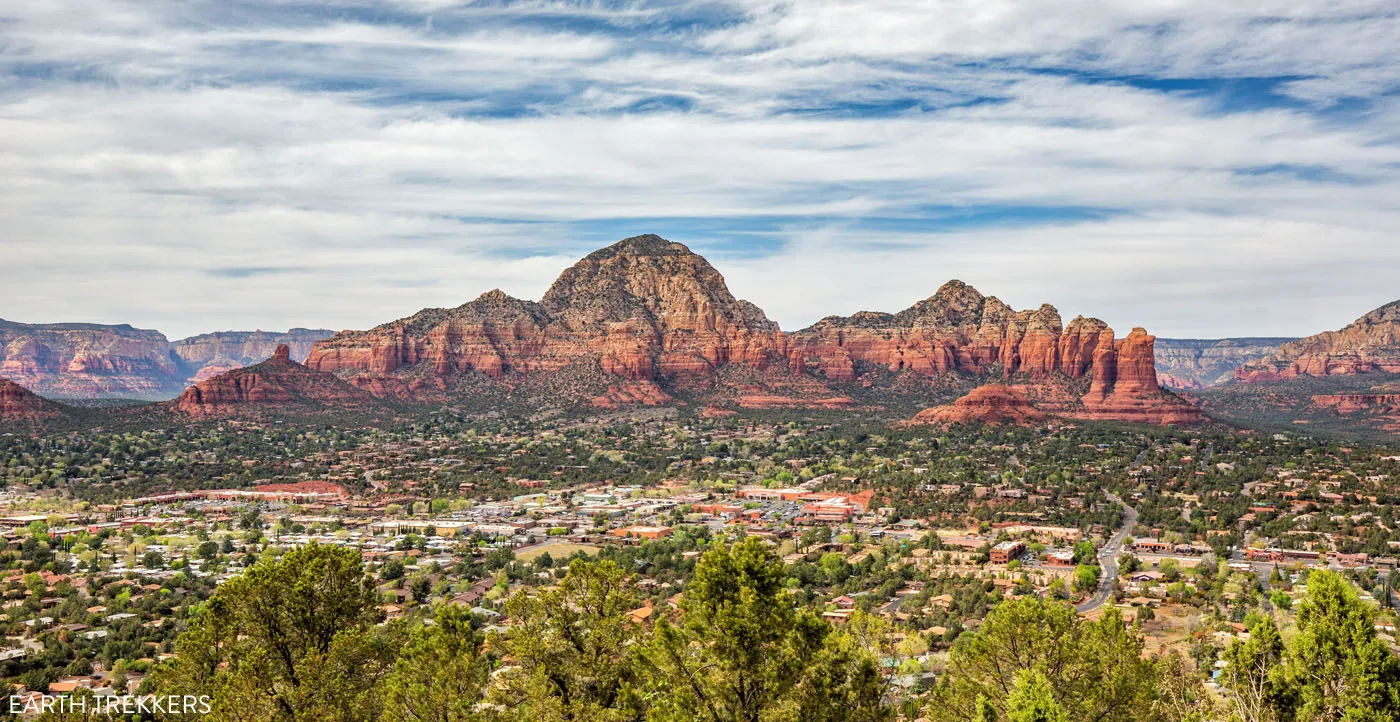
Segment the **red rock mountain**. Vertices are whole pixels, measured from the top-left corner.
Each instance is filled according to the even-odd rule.
[[[988,384],[974,389],[951,404],[927,409],[917,414],[912,423],[944,426],[959,423],[974,423],[1030,425],[1045,419],[1046,414],[1035,408],[1023,392],[1003,384]]]
[[[160,332],[137,329],[127,325],[111,326],[92,324],[21,324],[0,320],[0,375],[44,395],[58,397],[126,396],[136,398],[167,398],[181,388],[182,373],[177,359],[172,356],[167,339]]]
[[[39,422],[61,416],[63,412],[57,405],[42,398],[16,383],[5,379],[0,379],[0,422]]]
[[[137,329],[127,325],[69,324],[22,324],[0,320],[0,375],[46,396],[62,398],[111,398],[168,399],[180,393],[187,385],[268,357],[280,342],[289,344],[294,359],[304,359],[314,342],[331,336],[330,330],[294,329],[286,333],[266,332],[222,332],[186,338],[172,343],[158,331]]]
[[[495,290],[455,309],[431,309],[367,331],[345,331],[313,346],[306,366],[335,374],[377,395],[415,398],[441,393],[474,373],[510,385],[553,374],[595,371],[603,376],[582,399],[599,406],[667,403],[676,389],[715,389],[727,382],[716,379],[732,369],[746,369],[768,380],[747,385],[738,399],[764,398],[766,407],[798,402],[825,405],[850,402],[831,385],[867,381],[872,370],[931,378],[949,375],[1022,379],[1031,382],[1085,379],[1086,388],[1057,394],[1056,412],[1085,417],[1164,423],[1198,420],[1196,409],[1158,387],[1153,360],[1153,338],[1140,329],[1119,341],[1103,321],[1078,317],[1065,326],[1053,306],[1018,312],[958,281],[947,283],[933,296],[897,314],[863,312],[847,318],[830,317],[805,330],[786,335],[753,304],[733,297],[718,271],[683,245],[649,234],[625,240],[591,254],[563,272],[539,302],[524,301]],[[803,400],[765,391],[763,383],[801,390]]]
[[[1373,310],[1339,331],[1328,331],[1282,345],[1277,352],[1261,360],[1246,364],[1237,369],[1235,375],[1238,380],[1253,383],[1286,380],[1302,376],[1322,377],[1374,373],[1400,373],[1400,300]]]
[[[351,386],[333,375],[312,370],[291,360],[289,346],[279,345],[271,358],[259,364],[230,371],[200,382],[189,388],[169,405],[175,412],[197,418],[205,418],[258,415],[264,413],[287,414],[356,411],[383,411],[384,404],[368,394]]]

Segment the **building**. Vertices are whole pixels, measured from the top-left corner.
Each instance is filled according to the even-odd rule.
[[[1026,549],[1024,542],[1018,541],[1005,541],[995,545],[990,552],[990,561],[995,564],[1005,564],[1020,557],[1024,553]]]

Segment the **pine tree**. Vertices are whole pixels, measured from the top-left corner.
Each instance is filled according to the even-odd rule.
[[[1283,698],[1284,691],[1277,681],[1275,671],[1282,659],[1284,646],[1273,618],[1266,618],[1254,626],[1247,642],[1236,639],[1224,653],[1223,658],[1227,665],[1223,671],[1222,680],[1232,710],[1241,722],[1272,722],[1278,718],[1276,711],[1285,704]]]
[[[1290,641],[1278,677],[1291,687],[1297,698],[1296,719],[1300,722],[1330,722],[1337,719],[1352,722],[1394,722],[1400,714],[1400,662],[1377,637],[1373,621],[1374,610],[1362,603],[1355,589],[1337,573],[1316,569],[1309,576],[1307,594],[1297,612],[1298,634]]]
[[[492,666],[490,659],[482,654],[483,637],[472,628],[472,616],[468,610],[458,606],[444,605],[436,609],[432,625],[420,625],[414,630],[384,685],[385,707],[382,722],[484,722],[495,718],[495,714],[482,705]]]
[[[1037,670],[1023,670],[1017,674],[1013,687],[1007,700],[1007,714],[1008,722],[1069,722],[1069,718],[1065,711],[1056,701],[1051,691],[1050,684],[1044,674]]]
[[[502,678],[502,700],[518,719],[545,722],[561,721],[622,722],[641,719],[645,711],[636,695],[637,670],[634,652],[641,631],[627,621],[627,614],[638,606],[636,592],[626,574],[612,561],[589,562],[575,559],[558,588],[542,590],[533,598],[522,591],[506,603],[506,611],[517,622],[503,640],[506,654],[520,665]]]

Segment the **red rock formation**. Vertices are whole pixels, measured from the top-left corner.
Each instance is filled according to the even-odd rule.
[[[1244,382],[1255,383],[1286,380],[1302,376],[1325,376],[1373,373],[1400,373],[1400,300],[1374,310],[1338,331],[1329,331],[1281,345],[1277,352],[1261,360],[1246,364],[1235,371],[1236,378]]]
[[[1113,345],[1111,331],[1101,336],[1095,352],[1094,373],[1089,392],[1081,398],[1085,411],[1070,414],[1078,418],[1157,424],[1188,424],[1201,422],[1204,418],[1199,409],[1159,387],[1154,364],[1154,338],[1141,328],[1134,328],[1128,337]]]
[[[496,290],[456,309],[433,309],[363,332],[345,331],[315,345],[306,363],[311,368],[336,374],[375,394],[409,396],[442,389],[472,373],[513,385],[524,376],[589,366],[608,378],[604,394],[595,383],[584,399],[598,405],[661,403],[671,392],[701,386],[690,379],[713,379],[723,368],[779,369],[813,382],[791,394],[774,386],[709,390],[750,407],[798,405],[834,406],[852,402],[831,384],[854,382],[870,388],[869,368],[930,379],[951,373],[1021,379],[1092,378],[1094,408],[1076,408],[1080,414],[1148,417],[1155,400],[1172,409],[1163,418],[1184,419],[1183,405],[1156,389],[1150,352],[1144,363],[1135,345],[1122,357],[1106,323],[1078,317],[1065,327],[1053,305],[1019,312],[957,280],[946,284],[934,295],[897,314],[862,312],[847,318],[830,317],[805,330],[787,336],[754,305],[734,298],[717,270],[684,246],[653,236],[638,236],[594,252],[563,272],[539,303],[518,300]]]
[[[6,379],[0,379],[0,421],[9,422],[38,422],[62,416],[62,412],[58,406],[38,396],[22,386]]]
[[[269,413],[337,412],[351,410],[383,410],[381,404],[367,393],[351,386],[333,375],[314,371],[291,360],[289,346],[279,345],[271,358],[259,364],[234,370],[191,386],[170,405],[175,412],[198,418],[254,415]]]
[[[728,363],[763,365],[784,360],[782,334],[754,305],[732,297],[719,274],[704,259],[682,246],[653,236],[639,236],[595,252],[564,272],[539,303],[517,300],[495,290],[457,309],[432,309],[366,332],[343,332],[313,347],[307,366],[348,376],[384,376],[430,364],[434,374],[447,375],[476,372],[495,378],[558,370],[581,361],[593,360],[604,373],[637,382],[650,382],[685,374],[707,374]]]
[[[934,407],[920,412],[912,419],[913,424],[947,425],[965,423],[1032,425],[1047,418],[1046,414],[1035,408],[1023,392],[1012,387],[1000,384],[988,384],[977,388],[949,405]]]
[[[197,383],[231,370],[256,363],[270,356],[279,345],[288,345],[292,360],[301,361],[307,358],[315,342],[334,335],[330,330],[294,328],[285,333],[257,331],[249,332],[232,331],[208,333],[171,342],[171,348],[189,376],[186,384]]]
[[[590,402],[594,407],[605,409],[615,409],[627,406],[661,406],[673,401],[672,397],[660,389],[653,381],[625,381],[610,385],[605,393],[594,397]]]
[[[167,398],[178,390],[183,376],[165,337],[158,332],[136,329],[126,325],[110,326],[91,324],[21,324],[0,320],[0,375],[44,395],[55,397],[121,396],[135,398]]]

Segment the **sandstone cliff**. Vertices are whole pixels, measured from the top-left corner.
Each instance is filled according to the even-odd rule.
[[[365,389],[412,393],[400,379],[425,374],[441,378],[474,371],[495,379],[561,370],[575,364],[593,364],[604,374],[631,382],[651,382],[684,374],[704,374],[730,363],[784,363],[782,335],[755,305],[733,298],[716,269],[684,246],[653,236],[638,236],[590,254],[562,274],[539,303],[512,298],[497,289],[455,309],[431,309],[364,332],[346,331],[315,345],[306,362],[313,369],[339,373]],[[633,397],[646,404],[670,399],[645,383],[634,383],[615,388],[608,405]]]
[[[328,338],[334,333],[330,330],[294,328],[284,333],[257,331],[228,331],[203,334],[171,342],[171,348],[187,373],[193,373],[186,380],[187,384],[196,383],[233,369],[253,364],[271,356],[279,345],[288,345],[292,361],[305,361],[315,342]]]
[[[1374,310],[1338,331],[1329,331],[1284,344],[1272,355],[1240,367],[1235,374],[1237,379],[1250,383],[1286,380],[1302,376],[1320,377],[1372,373],[1400,373],[1400,300]]]
[[[1057,390],[1056,411],[1082,417],[1173,423],[1200,418],[1194,408],[1158,388],[1153,359],[1153,338],[1142,331],[1118,342],[1104,322],[1080,317],[1065,325],[1050,304],[1019,312],[957,280],[947,283],[934,295],[897,314],[865,312],[847,318],[831,317],[789,336],[752,304],[733,297],[718,270],[683,245],[647,234],[627,239],[588,255],[563,272],[539,302],[524,301],[495,290],[455,309],[432,309],[365,331],[345,331],[315,345],[305,362],[312,369],[333,373],[374,394],[407,398],[436,397],[471,379],[487,379],[509,389],[542,375],[565,373],[580,381],[575,393],[559,383],[550,387],[556,401],[589,401],[603,407],[668,403],[678,391],[748,407],[839,406],[852,404],[840,384],[870,385],[870,370],[931,379],[950,375],[1037,380],[1083,379],[1087,388],[1069,396]],[[740,368],[753,370],[738,387],[721,372]]]
[[[172,343],[159,331],[137,329],[127,325],[77,324],[23,324],[0,320],[0,376],[9,378],[42,395],[59,398],[99,398],[168,399],[179,394],[188,385],[268,357],[279,344],[289,344],[293,358],[303,359],[316,341],[331,336],[330,330],[294,329],[286,333],[266,332],[220,332],[187,338]]]
[[[1154,338],[1141,329],[1116,342],[1113,330],[1098,319],[1077,317],[1064,326],[1057,310],[1048,304],[1018,313],[995,297],[986,297],[961,281],[950,281],[933,296],[897,314],[861,313],[848,318],[830,317],[790,336],[792,367],[842,381],[855,381],[865,369],[877,368],[896,373],[906,371],[931,376],[957,372],[970,375],[1022,379],[1042,408],[1071,417],[1149,423],[1189,423],[1201,420],[1200,411],[1159,387],[1154,362]],[[1052,381],[1059,378],[1090,380],[1088,391],[1075,399]]]
[[[0,375],[40,394],[52,397],[83,397],[122,396],[136,398],[167,398],[181,387],[181,368],[171,353],[167,339],[160,332],[137,329],[127,325],[109,326],[93,324],[21,324],[0,320]]]
[[[333,413],[349,411],[384,411],[384,405],[372,396],[347,384],[333,375],[312,370],[291,360],[289,346],[279,345],[271,358],[259,364],[233,370],[195,384],[168,406],[177,413],[196,418],[243,416]]]
[[[1278,351],[1280,346],[1296,339],[1284,338],[1169,339],[1158,338],[1155,345],[1155,358],[1158,377],[1163,386],[1176,389],[1201,389],[1228,382],[1233,379],[1235,368],[1265,358]]]

